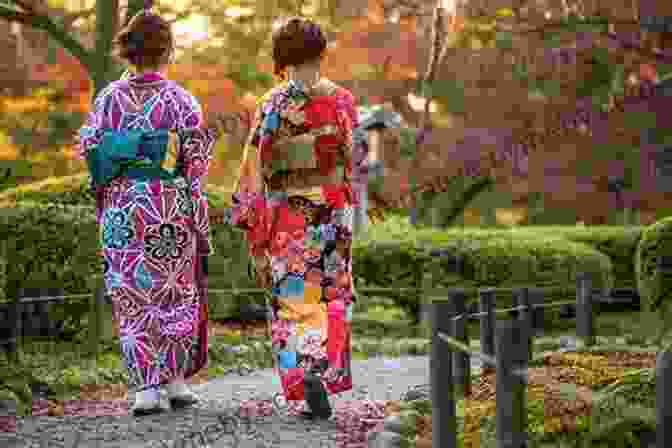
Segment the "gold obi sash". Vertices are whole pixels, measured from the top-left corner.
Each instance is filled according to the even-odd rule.
[[[285,192],[290,196],[304,196],[310,198],[315,197],[316,199],[320,197],[320,187],[325,184],[335,184],[344,181],[344,168],[340,165],[328,175],[321,175],[318,162],[314,151],[315,141],[318,136],[336,133],[336,126],[325,126],[301,135],[291,137],[279,138],[273,145],[273,158],[270,165],[264,169],[264,179],[269,190],[276,192]],[[335,152],[341,148],[334,148]]]

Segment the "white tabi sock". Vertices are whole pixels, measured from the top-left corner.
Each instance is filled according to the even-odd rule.
[[[140,405],[141,406],[147,404],[153,404],[159,401],[160,397],[159,389],[154,388],[143,390],[136,393],[135,398],[136,396],[135,402],[136,406]]]
[[[166,391],[170,397],[175,397],[191,395],[191,392],[183,380],[176,380],[166,385]]]

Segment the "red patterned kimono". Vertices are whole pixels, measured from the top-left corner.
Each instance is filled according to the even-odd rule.
[[[260,102],[241,168],[241,174],[230,217],[232,224],[244,229],[252,257],[270,260],[265,284],[271,284],[272,339],[276,364],[285,396],[289,400],[304,400],[303,374],[309,370],[321,377],[327,393],[332,394],[352,389],[351,358],[351,324],[353,301],[351,242],[354,198],[351,182],[353,171],[353,150],[357,164],[363,159],[360,148],[353,143],[352,130],[358,125],[353,96],[351,92],[324,79],[311,92],[290,80],[267,93]],[[266,169],[274,158],[274,147],[299,135],[315,137],[313,146],[304,156],[313,157],[320,174],[326,180],[320,185],[321,198],[317,200],[308,199],[308,194],[291,188],[277,188],[266,174],[279,172]],[[295,171],[286,178],[296,180],[302,171]],[[289,157],[298,156],[295,151]]]

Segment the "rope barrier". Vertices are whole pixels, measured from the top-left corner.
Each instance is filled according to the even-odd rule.
[[[547,308],[551,308],[566,305],[577,305],[575,300],[571,301],[551,302],[552,303],[537,305],[539,304],[531,304],[528,306],[522,305],[510,308],[500,309],[494,309],[491,311],[495,314],[501,314],[514,311],[533,311],[536,309]],[[454,321],[460,320],[464,318],[470,318],[486,316],[490,313],[487,312],[479,312],[470,314],[464,313],[450,319]]]
[[[496,358],[483,353],[479,351],[475,351],[465,344],[462,343],[456,339],[449,336],[441,332],[438,332],[438,337],[451,346],[452,350],[457,350],[478,358],[486,364],[492,366],[496,366]],[[515,375],[525,379],[528,377],[527,369],[515,369],[510,372]]]

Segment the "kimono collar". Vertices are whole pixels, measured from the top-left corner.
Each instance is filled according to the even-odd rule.
[[[326,96],[331,95],[335,91],[336,85],[326,78],[321,78],[317,83],[310,87],[306,86],[304,82],[299,80],[289,80],[286,87],[289,94],[290,94],[308,97],[319,96]]]
[[[148,83],[162,81],[166,80],[161,72],[155,71],[151,71],[153,72],[137,73],[129,72],[126,79],[131,82],[140,83]]]

